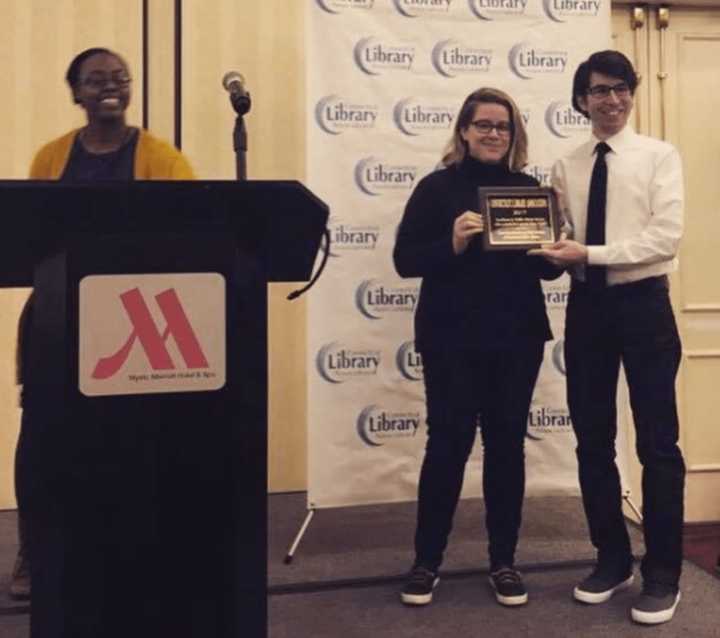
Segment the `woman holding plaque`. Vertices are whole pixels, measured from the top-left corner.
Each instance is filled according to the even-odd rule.
[[[172,145],[144,130],[127,124],[126,113],[131,97],[131,75],[127,65],[120,55],[106,48],[91,48],[80,53],[71,61],[65,76],[73,101],[85,111],[86,125],[70,131],[43,146],[35,155],[30,170],[30,179],[61,181],[71,183],[143,180],[194,180],[193,170],[185,156]],[[26,408],[22,417],[21,431],[16,453],[16,493],[18,505],[19,551],[12,574],[9,593],[12,598],[25,599],[31,596],[29,545],[30,528],[34,525],[33,512],[45,510],[48,505],[42,494],[37,464],[28,459],[37,457],[29,412]],[[34,296],[30,295],[22,313],[18,333],[17,375],[19,384],[25,387],[24,403],[27,403],[27,386],[24,382],[31,373],[29,359]]]
[[[423,359],[427,412],[428,439],[420,476],[414,563],[400,597],[405,604],[424,605],[431,601],[463,481],[465,467],[479,425],[484,449],[483,483],[490,556],[490,579],[497,601],[504,605],[523,605],[529,597],[514,563],[524,492],[524,444],[530,402],[547,340],[552,338],[539,279],[554,279],[562,273],[542,260],[526,255],[526,250],[487,250],[483,246],[484,221],[478,210],[478,187],[538,187],[536,179],[520,171],[527,163],[527,137],[519,109],[509,95],[496,89],[482,88],[470,94],[462,104],[452,136],[441,163],[445,166],[422,179],[409,199],[398,232],[394,253],[395,267],[401,276],[423,278],[415,318],[415,344]]]

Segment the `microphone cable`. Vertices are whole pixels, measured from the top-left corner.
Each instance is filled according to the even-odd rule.
[[[321,262],[316,272],[305,286],[292,292],[287,296],[287,300],[291,301],[298,298],[310,289],[316,282],[322,273],[327,263],[330,252],[330,247],[331,241],[329,229],[326,226],[323,232],[324,241],[324,247],[321,243],[321,247],[324,252]]]

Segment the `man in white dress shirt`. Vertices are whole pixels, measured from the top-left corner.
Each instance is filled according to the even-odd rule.
[[[677,268],[676,255],[683,228],[683,182],[680,156],[672,144],[636,134],[628,124],[638,79],[630,61],[618,51],[597,52],[577,68],[573,85],[573,106],[592,121],[592,138],[555,164],[552,177],[566,220],[568,236],[546,249],[531,251],[569,269],[572,281],[567,309],[565,343],[568,401],[577,441],[580,484],[592,542],[598,551],[596,569],[574,589],[574,598],[588,604],[601,603],[633,583],[631,546],[621,510],[621,486],[615,461],[616,399],[619,365],[624,363],[637,437],[637,452],[643,468],[642,482],[646,552],[641,565],[644,589],[631,608],[632,620],[651,625],[671,620],[680,598],[679,584],[682,556],[683,498],[685,466],[678,444],[678,423],[675,395],[675,379],[682,350],[668,293],[668,274]]]

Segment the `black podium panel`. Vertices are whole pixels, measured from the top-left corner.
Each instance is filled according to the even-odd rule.
[[[69,186],[13,182],[0,189],[0,210],[5,210],[8,250],[0,253],[4,269],[0,285],[28,284],[28,269],[33,269],[34,300],[25,386],[23,442],[31,489],[26,503],[33,584],[31,638],[150,636],[259,638],[266,635],[267,529],[266,510],[267,406],[267,279],[301,281],[309,276],[328,210],[305,190],[291,183],[253,185],[220,182]],[[84,280],[121,277],[126,288],[151,275],[207,274],[223,278],[225,295],[225,384],[210,390],[89,395],[81,389],[81,292]],[[128,349],[142,347],[134,337],[128,340]]]
[[[0,212],[5,239],[0,252],[0,287],[32,286],[33,264],[54,247],[59,239],[67,232],[79,231],[88,233],[147,232],[165,233],[181,229],[193,232],[215,228],[232,236],[240,250],[257,258],[268,282],[305,281],[309,279],[328,216],[327,206],[297,181],[252,181],[242,182],[220,181],[168,182],[152,181],[82,185],[69,185],[56,182],[0,180]]]
[[[33,468],[48,491],[35,499],[31,521],[31,556],[40,555],[33,578],[33,636],[138,636],[138,624],[149,635],[201,636],[241,636],[254,617],[259,627],[265,616],[265,595],[258,583],[265,582],[265,469],[266,413],[266,355],[264,281],[250,260],[241,260],[230,238],[212,232],[194,236],[144,237],[140,243],[136,235],[97,236],[90,247],[71,240],[66,252],[40,263],[35,298],[35,323],[26,399],[30,436],[35,438]],[[86,397],[78,389],[78,286],[85,275],[178,272],[217,272],[224,276],[227,288],[227,382],[221,390],[202,392]],[[69,371],[59,380],[58,369]]]

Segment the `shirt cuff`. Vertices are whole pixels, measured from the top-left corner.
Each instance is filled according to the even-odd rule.
[[[608,247],[605,245],[600,245],[596,246],[592,245],[590,246],[586,246],[587,250],[587,264],[592,265],[607,265],[608,261]]]

